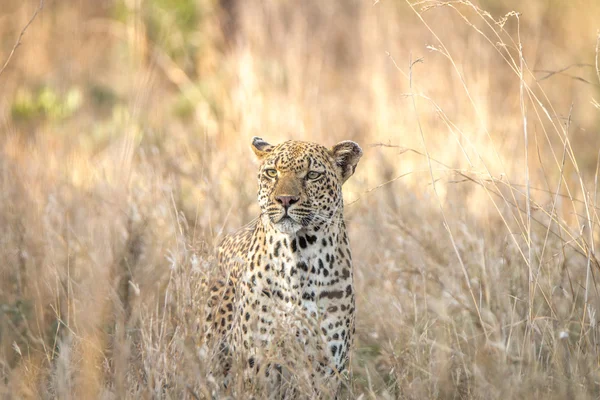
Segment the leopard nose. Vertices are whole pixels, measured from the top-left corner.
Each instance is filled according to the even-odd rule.
[[[288,208],[293,204],[297,203],[300,199],[299,196],[276,196],[276,201],[281,204],[284,208]]]

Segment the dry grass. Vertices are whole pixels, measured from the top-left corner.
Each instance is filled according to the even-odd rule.
[[[345,398],[596,398],[600,397],[599,264],[594,251],[600,235],[597,194],[600,107],[598,37],[600,5],[591,0],[532,2],[482,0],[476,5],[467,1],[291,1],[139,0],[77,1],[76,5],[50,0],[28,29],[0,80],[0,398],[205,398],[226,396],[208,374],[215,348],[200,352],[203,326],[197,322],[203,294],[198,282],[213,268],[212,248],[218,236],[248,222],[256,213],[254,164],[248,143],[255,134],[275,143],[292,137],[330,145],[345,138],[361,143],[366,154],[346,188],[346,213],[354,251],[357,300],[357,339]],[[0,16],[0,61],[2,65],[40,2],[4,0]],[[244,397],[234,384],[233,397]]]

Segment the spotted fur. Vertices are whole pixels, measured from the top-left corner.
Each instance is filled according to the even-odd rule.
[[[353,173],[362,154],[360,147],[354,142],[344,141],[329,149],[316,143],[289,141],[273,146],[259,138],[253,138],[252,147],[260,163],[258,175],[258,201],[262,215],[249,225],[224,239],[217,250],[218,264],[224,278],[212,286],[207,316],[211,336],[219,338],[223,352],[223,368],[226,376],[234,359],[243,354],[249,377],[278,375],[269,382],[281,381],[282,363],[285,353],[279,353],[270,359],[269,349],[284,343],[300,343],[312,367],[311,379],[322,379],[336,392],[340,374],[346,367],[354,333],[355,307],[351,253],[343,215],[342,185]],[[287,366],[294,365],[295,360],[283,360]]]

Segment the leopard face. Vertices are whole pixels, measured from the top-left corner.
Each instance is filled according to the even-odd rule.
[[[330,149],[315,143],[288,141],[273,147],[259,138],[253,138],[252,147],[260,162],[258,177],[258,201],[263,222],[272,225],[280,232],[291,234],[304,229],[315,230],[320,226],[330,224],[336,215],[340,215],[343,207],[342,192],[342,184],[352,175],[362,153],[360,147],[351,141],[342,142]]]

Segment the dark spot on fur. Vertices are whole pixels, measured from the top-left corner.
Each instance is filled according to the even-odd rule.
[[[299,244],[302,249],[305,249],[307,247],[307,243],[305,238],[302,236],[301,236],[297,239],[299,240]]]
[[[307,264],[303,261],[301,261],[297,263],[297,268],[305,272],[308,272],[308,268]]]
[[[337,290],[339,291],[325,291],[321,292],[319,298],[322,299],[324,298],[337,299],[335,298],[340,299],[342,298],[344,293],[343,292],[342,290]]]
[[[279,254],[281,246],[281,242],[280,241],[276,241],[278,242],[275,244],[274,255],[275,257],[279,257]]]

